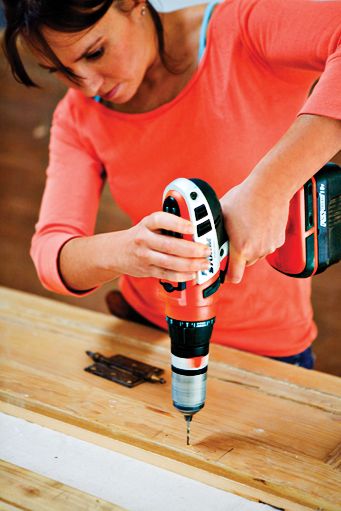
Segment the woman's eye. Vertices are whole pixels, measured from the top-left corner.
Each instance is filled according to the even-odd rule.
[[[102,57],[104,53],[104,49],[102,47],[94,52],[87,55],[85,56],[86,60],[96,60]]]

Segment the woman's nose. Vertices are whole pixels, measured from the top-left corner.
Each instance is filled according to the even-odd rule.
[[[97,72],[86,70],[88,71],[82,73],[83,78],[80,84],[80,88],[84,94],[88,97],[92,97],[97,95],[102,88],[103,83],[103,79],[100,74],[96,73]]]

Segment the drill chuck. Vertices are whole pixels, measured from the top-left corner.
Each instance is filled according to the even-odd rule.
[[[206,386],[209,351],[209,343],[215,319],[213,318],[205,321],[191,322],[177,320],[167,317],[169,333],[171,340],[172,372],[172,393],[173,405],[181,412],[187,415],[193,415],[204,407],[206,396]]]
[[[172,369],[172,393],[173,405],[177,410],[186,415],[193,415],[199,411],[205,406],[206,395],[207,365],[204,374],[198,374],[194,376],[179,374]]]

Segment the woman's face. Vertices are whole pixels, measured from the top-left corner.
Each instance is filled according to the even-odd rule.
[[[54,31],[48,28],[43,29],[44,36],[54,52],[63,64],[83,79],[79,84],[75,84],[64,75],[56,70],[51,62],[39,54],[38,59],[40,65],[56,75],[66,86],[80,90],[88,97],[99,95],[106,100],[119,104],[129,101],[136,93],[148,69],[157,63],[159,59],[156,35],[153,22],[146,10],[144,3],[139,3],[128,13],[123,13],[114,7],[110,8],[96,25],[85,31],[68,34]]]

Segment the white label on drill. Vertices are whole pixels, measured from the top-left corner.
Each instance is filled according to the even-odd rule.
[[[326,195],[325,197],[326,191],[325,186],[322,182],[320,185],[319,192],[319,197],[320,217],[320,223],[321,227],[327,227],[327,222],[326,201]]]
[[[190,358],[181,358],[174,355],[171,355],[171,360],[172,366],[173,366],[179,369],[189,370],[193,370],[193,371],[201,369],[207,366],[208,364],[209,355]]]
[[[194,227],[193,241],[205,244],[211,249],[211,253],[208,259],[210,266],[206,271],[197,272],[196,280],[199,285],[211,279],[214,275],[219,274],[221,257],[220,254],[220,250],[213,217],[209,204],[204,194],[198,186],[192,181],[186,178],[177,178],[168,185],[165,190],[163,200],[164,200],[168,192],[172,190],[179,192],[184,198],[186,202],[190,216],[190,219]],[[212,228],[209,231],[199,236],[198,231],[198,225],[203,223],[208,220]],[[195,216],[195,209],[201,206],[205,206],[207,213],[206,217],[197,220]],[[226,253],[228,248],[226,244]]]

